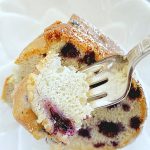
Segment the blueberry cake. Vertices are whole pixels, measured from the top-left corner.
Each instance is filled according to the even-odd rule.
[[[142,125],[146,117],[147,111],[146,103],[143,91],[139,83],[134,78],[127,98],[121,103],[105,108],[99,108],[93,111],[90,117],[83,117],[80,128],[79,127],[75,133],[74,130],[74,126],[71,120],[62,115],[57,107],[56,107],[46,99],[43,102],[45,110],[49,109],[51,116],[43,120],[43,117],[39,118],[39,112],[35,108],[34,98],[33,91],[34,87],[37,82],[35,82],[39,75],[43,69],[43,64],[49,64],[44,62],[51,59],[48,57],[55,57],[61,61],[61,67],[74,68],[76,71],[85,66],[90,65],[106,57],[113,55],[117,53],[121,54],[122,52],[120,48],[111,40],[94,27],[82,19],[77,16],[73,15],[67,24],[62,23],[58,21],[46,28],[43,34],[42,34],[24,49],[16,61],[17,67],[15,72],[5,82],[3,93],[3,98],[7,103],[12,103],[13,113],[16,120],[20,123],[37,139],[46,138],[51,141],[51,148],[57,150],[81,150],[85,149],[89,150],[102,149],[111,150],[123,147],[125,146],[138,136],[142,128]],[[53,126],[47,126],[48,119],[58,123]],[[62,139],[62,133],[64,136],[70,134],[65,140],[65,136]],[[71,128],[73,131],[69,132]],[[83,104],[85,105],[83,100]]]

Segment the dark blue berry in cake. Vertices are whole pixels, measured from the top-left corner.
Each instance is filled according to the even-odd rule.
[[[133,116],[130,120],[130,127],[137,130],[137,128],[138,130],[140,126],[142,122],[143,121],[139,118],[141,117],[136,116],[134,118]]]
[[[88,65],[90,65],[96,62],[95,58],[95,54],[94,51],[90,51],[92,52],[87,52],[84,57],[83,60],[83,62],[87,64]]]
[[[138,86],[135,88],[132,83],[131,86],[130,90],[128,94],[128,96],[130,99],[131,100],[135,100],[136,98],[140,98],[142,94],[141,95],[141,90],[139,86]]]
[[[63,57],[74,58],[78,57],[80,53],[79,52],[73,44],[69,43],[67,43],[61,50],[61,54]]]
[[[56,107],[52,105],[51,104],[49,101],[45,101],[44,106],[44,107],[46,110],[48,114],[54,125],[53,134],[57,134],[57,132],[59,132],[63,134],[69,135],[70,136],[74,135],[75,131],[75,130],[74,126],[71,120],[65,117],[62,113],[58,111]]]
[[[130,106],[129,105],[124,103],[123,105],[122,103],[122,109],[127,112],[130,111]]]
[[[95,146],[93,147],[98,148],[106,146],[105,145],[105,143],[98,143],[93,145]]]
[[[100,133],[108,137],[112,138],[116,136],[121,132],[124,131],[124,125],[123,127],[122,123],[117,123],[105,121],[101,121],[99,125],[98,124],[99,131]]]
[[[83,137],[86,138],[91,138],[90,131],[90,129],[88,128],[81,128],[80,130],[79,128],[78,135]]]
[[[74,131],[74,128],[72,124],[71,120],[70,120],[66,118],[57,112],[53,110],[55,109],[50,108],[52,109],[50,109],[52,120],[54,120],[54,127],[57,132],[57,130],[65,134],[73,135]]]
[[[113,141],[111,142],[112,146],[117,147],[118,146],[118,142]]]
[[[46,57],[48,55],[45,53],[41,55],[44,57]]]

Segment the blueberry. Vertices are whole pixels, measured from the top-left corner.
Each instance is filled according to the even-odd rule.
[[[127,104],[122,104],[122,109],[127,112],[130,111],[130,106]]]
[[[140,118],[141,117],[135,116],[131,118],[130,121],[130,127],[134,129],[139,129],[140,126],[142,122]]]
[[[93,145],[95,146],[93,147],[98,148],[106,146],[105,145],[105,143],[98,143]]]
[[[73,135],[74,135],[75,131],[74,125],[73,124],[71,120],[65,117],[62,113],[58,111],[56,107],[52,105],[51,104],[49,101],[45,101],[44,105],[45,109],[49,115],[50,118],[54,125],[54,129],[53,134],[57,134],[57,132],[61,132],[62,134]]]
[[[128,96],[131,100],[135,100],[136,98],[140,98],[142,94],[141,95],[141,90],[139,86],[136,88],[132,85],[134,84],[131,84],[131,86],[130,90],[128,94]]]
[[[114,147],[118,146],[118,142],[112,141],[111,143]]]
[[[84,57],[83,60],[83,62],[87,64],[88,65],[90,65],[96,62],[95,58],[95,54],[92,50],[91,52],[87,52]]]
[[[80,53],[79,52],[75,47],[73,44],[69,43],[67,43],[61,50],[61,54],[63,57],[74,58],[78,57]]]
[[[99,131],[99,132],[108,137],[112,138],[116,136],[121,132],[124,131],[124,125],[123,127],[122,123],[117,123],[104,121],[100,121],[102,122],[98,125]]]
[[[79,128],[78,135],[83,137],[86,138],[91,138],[90,131],[90,129],[88,128],[81,128],[80,130]]]

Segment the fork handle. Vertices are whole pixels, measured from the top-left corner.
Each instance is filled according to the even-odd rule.
[[[150,34],[148,37],[143,40],[137,45],[132,49],[130,51],[127,55],[127,59],[129,60],[129,63],[134,70],[135,67],[138,63],[139,62],[146,56],[149,54],[150,54]]]

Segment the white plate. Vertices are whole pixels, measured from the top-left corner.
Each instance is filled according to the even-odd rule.
[[[10,63],[21,51],[29,42],[42,32],[43,29],[50,24],[59,19],[66,21],[70,17],[72,13],[75,13],[86,19],[90,22],[94,24],[105,33],[111,37],[115,41],[121,45],[121,47],[127,51],[135,44],[141,39],[150,33],[150,5],[148,1],[144,0],[91,0],[31,0],[0,0],[0,94],[1,92],[3,83],[6,76],[11,72],[12,68],[12,64]],[[45,144],[45,141],[37,141],[14,120],[11,113],[11,109],[6,105],[0,102],[0,150],[44,150],[48,150],[49,146]],[[144,127],[143,131],[141,134],[135,141],[123,150],[130,150],[134,149],[139,150],[147,150],[150,145],[150,118],[149,115]],[[141,62],[137,68],[137,72],[142,83],[148,100],[149,102],[150,96],[150,82],[149,78],[150,74],[150,55],[145,60]]]

